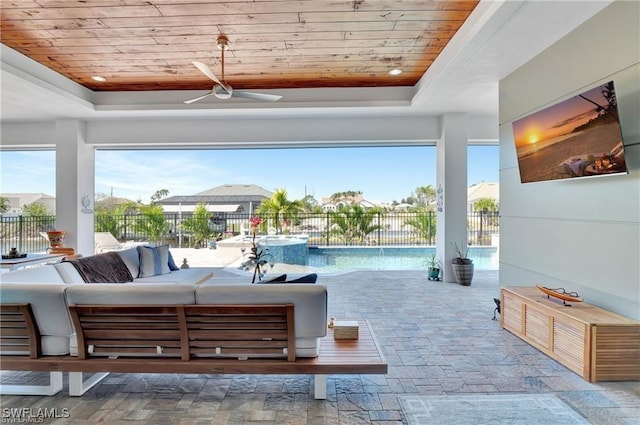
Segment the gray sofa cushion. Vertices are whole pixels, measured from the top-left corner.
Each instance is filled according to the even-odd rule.
[[[118,305],[129,304],[151,305],[156,304],[195,304],[195,297],[194,293],[195,289],[194,285],[139,284],[135,282],[128,284],[108,284],[72,285],[67,287],[66,294],[68,305],[79,304],[116,304]]]
[[[127,266],[132,276],[135,278],[139,275],[139,255],[136,246],[132,248],[126,249],[121,251],[117,251],[117,253],[122,259]]]
[[[69,353],[70,336],[74,333],[65,299],[65,289],[71,287],[63,283],[55,284],[39,284],[11,283],[3,281],[0,287],[0,297],[3,304],[18,303],[30,303],[41,337],[42,355],[64,355]]]
[[[60,262],[62,263],[57,263],[53,265],[53,266],[61,276],[65,283],[71,283],[76,284],[85,283],[82,277],[73,265],[69,262]]]
[[[11,282],[40,283],[66,283],[62,276],[58,272],[54,266],[50,265],[42,266],[21,269],[0,274],[0,282],[5,283]]]
[[[167,274],[159,275],[143,278],[138,278],[133,281],[136,283],[166,283],[189,284],[195,285],[200,284],[210,279],[213,275],[211,269],[201,268],[194,268],[190,269],[180,269]]]

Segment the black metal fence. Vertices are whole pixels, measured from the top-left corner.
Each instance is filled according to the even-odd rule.
[[[11,248],[16,247],[19,253],[28,252],[45,252],[50,245],[46,236],[46,232],[55,228],[55,216],[51,215],[46,216],[2,215],[0,222],[0,252],[4,254],[8,253]]]
[[[436,214],[432,211],[420,212],[379,212],[365,219],[355,220],[331,213],[301,214],[292,222],[275,223],[267,218],[261,229],[262,232],[274,231],[279,233],[306,234],[310,245],[325,246],[348,245],[389,245],[393,246],[414,245],[434,245],[436,232]],[[95,216],[95,232],[111,232],[119,241],[149,241],[154,239],[151,228],[162,233],[157,242],[168,243],[175,247],[187,247],[195,245],[195,237],[185,227],[185,222],[193,216],[188,213],[165,213],[164,220],[139,214],[116,215],[104,214]],[[0,217],[0,251],[5,254],[12,247],[17,247],[19,252],[44,252],[49,246],[45,232],[55,227],[55,216],[5,216]],[[499,233],[499,212],[486,211],[468,213],[468,240],[470,245],[487,246],[492,244],[492,238]],[[247,232],[250,215],[241,213],[214,213],[208,220],[208,226],[211,231],[210,240],[220,239]]]

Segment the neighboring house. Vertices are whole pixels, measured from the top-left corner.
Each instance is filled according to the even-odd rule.
[[[132,200],[126,198],[118,197],[108,197],[95,202],[95,208],[103,208],[109,210],[113,209],[121,205],[128,204],[135,204],[136,202]]]
[[[394,211],[406,211],[414,205],[406,203],[405,203],[402,203],[398,204],[393,207]]]
[[[376,205],[369,201],[364,198],[362,194],[358,194],[354,196],[345,196],[337,200],[333,200],[328,197],[322,198],[322,208],[324,212],[331,211],[336,211],[339,209],[349,205],[358,204],[362,206],[363,208],[368,209],[376,207]]]
[[[341,200],[335,203],[331,202],[323,203],[322,208],[324,212],[331,211],[336,211],[344,207],[349,205],[358,204],[362,206],[363,208],[368,209],[376,207],[376,205],[368,201],[364,200],[357,202],[350,202],[346,200]]]
[[[56,207],[56,197],[42,193],[4,193],[0,195],[8,199],[10,207],[6,214],[18,215],[22,214],[22,206],[37,202],[45,205],[53,215],[55,215]]]
[[[489,198],[495,200],[496,204],[499,205],[499,183],[483,182],[468,187],[467,194],[467,198],[468,212],[472,212],[474,210],[473,206],[476,201],[483,198]]]
[[[199,203],[204,203],[208,211],[212,212],[235,213],[233,212],[253,213],[265,199],[270,199],[273,193],[259,186],[250,184],[225,184],[193,195],[181,196],[173,196],[157,201],[157,203],[162,205],[165,212],[193,212]]]

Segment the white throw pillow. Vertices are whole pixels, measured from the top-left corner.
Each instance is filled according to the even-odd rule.
[[[155,247],[143,246],[138,246],[137,248],[139,255],[140,264],[138,277],[142,278],[171,273],[171,271],[168,265],[169,249],[169,245],[163,245]]]

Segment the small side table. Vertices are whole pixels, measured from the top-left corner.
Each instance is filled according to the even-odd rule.
[[[0,259],[0,268],[4,269],[8,269],[12,271],[31,266],[36,265],[42,265],[50,263],[54,263],[62,261],[65,255],[63,254],[28,254],[27,257],[22,258],[8,259]]]
[[[49,253],[54,254],[60,254],[64,255],[64,260],[68,260],[80,258],[82,256],[79,254],[75,254],[75,250],[73,249],[74,248],[61,246],[62,247],[53,247],[49,249]]]

